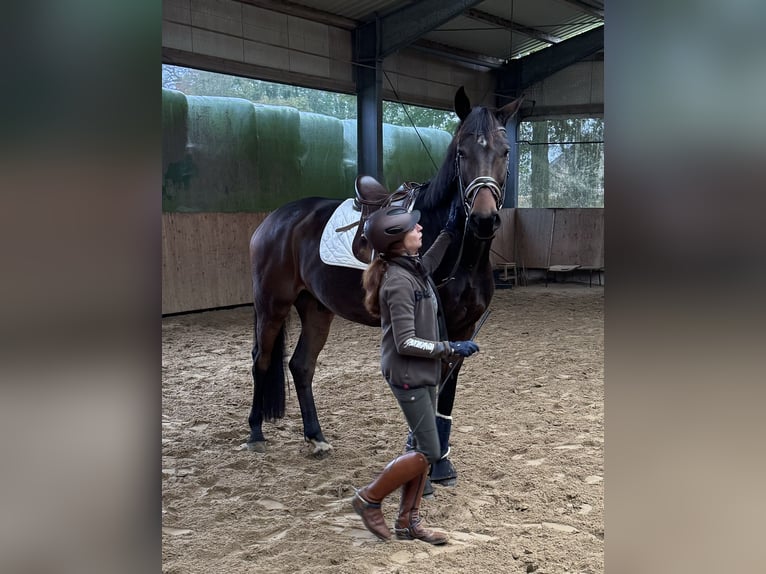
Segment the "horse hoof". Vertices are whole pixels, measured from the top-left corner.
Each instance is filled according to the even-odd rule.
[[[328,442],[311,440],[310,441],[314,448],[312,452],[312,456],[317,459],[323,459],[328,457],[331,453],[333,449],[331,445]]]
[[[449,478],[441,480],[431,480],[432,483],[443,487],[452,487],[456,486],[457,482],[457,478],[453,478]]]
[[[430,480],[427,478],[424,488],[422,496],[425,499],[430,500],[435,498],[435,494],[433,486]]]
[[[247,442],[242,445],[243,448],[252,452],[265,453],[267,449],[265,441],[255,441],[251,442]]]

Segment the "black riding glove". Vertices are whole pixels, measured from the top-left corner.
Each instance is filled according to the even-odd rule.
[[[449,342],[449,344],[453,354],[457,354],[466,357],[470,356],[479,350],[479,346],[474,342],[470,340],[466,341]]]

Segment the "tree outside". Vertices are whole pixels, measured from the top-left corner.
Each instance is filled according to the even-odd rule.
[[[570,118],[555,120],[523,121],[519,127],[519,162],[518,207],[556,207],[567,208],[604,206],[604,167],[603,134],[604,123],[602,118]]]
[[[383,122],[406,127],[414,126],[440,129],[446,131],[453,135],[459,123],[459,119],[455,113],[446,111],[395,102],[383,101]]]

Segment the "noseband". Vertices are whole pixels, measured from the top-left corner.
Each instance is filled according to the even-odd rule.
[[[456,175],[466,215],[470,214],[478,192],[483,187],[487,187],[492,194],[495,200],[497,209],[500,210],[503,205],[507,179],[509,156],[506,161],[506,176],[502,186],[491,176],[479,176],[475,178],[466,186],[464,185],[462,175],[460,164],[461,152],[458,144],[456,152],[455,165],[456,163]],[[505,127],[499,127],[495,131],[506,133]]]

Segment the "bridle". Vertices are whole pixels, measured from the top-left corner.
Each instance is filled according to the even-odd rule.
[[[479,176],[473,179],[468,185],[464,187],[460,165],[460,150],[459,143],[456,150],[455,165],[455,171],[466,217],[468,217],[472,209],[479,189],[483,187],[488,187],[495,201],[497,209],[500,210],[503,204],[508,176],[508,168],[510,156],[506,159],[505,171],[506,175],[502,186],[491,176]],[[439,288],[453,279],[461,261],[465,241],[465,237],[468,232],[468,225],[465,224],[458,254],[450,273],[438,284]],[[482,241],[490,241],[495,237],[494,233],[488,237],[476,237]],[[505,128],[501,126],[494,130],[506,133]]]
[[[455,169],[459,190],[461,195],[466,216],[470,214],[479,189],[486,186],[490,191],[495,201],[497,209],[500,210],[503,204],[507,182],[508,167],[510,159],[510,155],[506,160],[505,178],[502,186],[491,176],[479,176],[475,178],[466,186],[464,185],[460,163],[461,154],[459,143],[456,150],[455,163]],[[506,130],[501,126],[494,130],[505,134]]]

